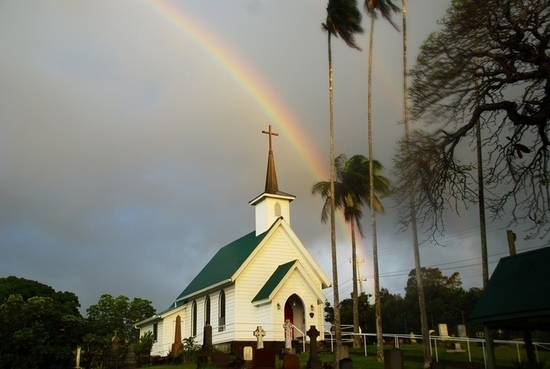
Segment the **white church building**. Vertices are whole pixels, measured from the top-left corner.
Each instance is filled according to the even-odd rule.
[[[265,191],[249,202],[255,209],[255,230],[221,248],[179,295],[169,309],[135,324],[140,331],[140,336],[151,330],[155,339],[151,354],[164,356],[170,353],[176,334],[176,321],[180,322],[181,338],[195,337],[195,343],[202,343],[204,325],[212,325],[212,339],[214,346],[227,351],[234,342],[255,342],[254,331],[260,325],[265,331],[264,342],[274,341],[285,342],[284,324],[288,319],[293,325],[293,339],[302,341],[310,326],[315,325],[319,331],[323,331],[325,297],[322,290],[330,286],[330,281],[290,227],[290,204],[296,196],[279,191],[271,142],[273,133],[270,126],[269,131],[262,131],[269,135],[269,150]]]

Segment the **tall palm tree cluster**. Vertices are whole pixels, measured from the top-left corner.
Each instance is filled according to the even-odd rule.
[[[350,226],[350,230],[352,246],[353,304],[353,318],[354,332],[359,334],[359,304],[358,285],[356,235],[355,230],[357,229],[361,237],[365,237],[361,221],[364,205],[367,205],[376,212],[384,213],[384,208],[380,198],[390,194],[390,183],[388,179],[378,174],[383,170],[382,164],[375,160],[370,160],[362,155],[355,155],[348,160],[345,155],[341,154],[335,160],[334,200],[336,208],[342,211],[345,220]],[[312,188],[312,193],[321,195],[325,200],[321,215],[322,222],[326,222],[330,213],[331,201],[331,182],[321,181],[314,184]],[[371,182],[373,185],[375,194],[371,195]],[[359,341],[359,335],[354,335],[355,340]],[[360,342],[354,342],[354,346],[358,346]],[[373,163],[373,169],[370,168]]]
[[[329,122],[330,150],[330,182],[318,182],[313,185],[312,193],[321,195],[325,200],[322,212],[322,221],[326,222],[330,218],[334,309],[334,324],[336,348],[334,366],[338,369],[339,348],[341,344],[341,328],[339,304],[338,278],[335,227],[335,215],[337,208],[342,211],[345,219],[350,225],[352,243],[353,293],[354,346],[359,346],[358,300],[357,285],[355,226],[363,238],[364,234],[361,223],[362,209],[365,204],[370,208],[372,230],[375,304],[377,340],[377,359],[383,361],[383,343],[380,305],[380,292],[376,232],[376,212],[383,212],[384,208],[376,195],[386,196],[390,191],[389,180],[378,174],[383,168],[381,164],[373,158],[372,107],[372,76],[373,64],[372,59],[375,21],[380,13],[397,31],[398,27],[391,18],[392,13],[403,12],[404,78],[407,79],[406,50],[406,0],[402,0],[402,7],[393,4],[392,0],[365,0],[364,7],[371,20],[370,31],[368,77],[368,148],[369,156],[356,155],[348,160],[342,155],[335,158],[334,137],[333,74],[331,36],[339,37],[350,47],[361,51],[355,40],[355,34],[364,32],[361,26],[361,13],[355,0],[328,0],[326,22],[321,25],[328,35]],[[418,242],[414,241],[416,225],[412,223],[416,265],[416,269],[420,269],[418,255]],[[408,124],[406,116],[407,110],[406,81],[404,88],[405,112],[404,124]],[[418,285],[420,298],[423,294],[421,280]],[[425,367],[432,360],[425,355]],[[419,301],[422,308],[423,301]]]

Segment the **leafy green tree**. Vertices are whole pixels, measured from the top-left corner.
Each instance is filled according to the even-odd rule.
[[[57,292],[51,287],[38,282],[12,276],[0,279],[0,368],[62,368],[71,367],[76,346],[81,342],[84,331],[84,322],[78,310],[79,306],[78,299],[72,292]]]
[[[406,310],[403,297],[398,294],[391,294],[386,288],[381,288],[380,295],[380,300],[381,308],[380,306],[382,324],[387,332],[407,333],[406,320],[405,316]]]
[[[335,173],[334,162],[335,158],[334,139],[334,112],[332,55],[331,40],[332,36],[340,37],[345,41],[348,46],[360,50],[355,41],[354,34],[362,32],[361,21],[361,14],[357,6],[356,0],[328,0],[326,22],[322,24],[323,30],[327,31],[328,37],[328,63],[329,95],[329,124],[330,158],[329,162],[330,170],[330,194],[334,194],[334,183]],[[336,352],[334,366],[338,369],[338,361],[336,360],[341,344],[341,331],[340,324],[338,279],[335,222],[335,214],[336,208],[334,196],[330,195],[330,208],[331,250],[333,281],[333,287],[334,303],[336,307],[334,313],[334,322],[336,333]]]
[[[143,334],[139,339],[139,340],[135,345],[134,349],[136,353],[143,354],[147,354],[151,351],[154,341],[153,331],[148,331]]]
[[[388,179],[379,174],[384,168],[378,161],[373,160],[374,168],[373,176],[371,176],[370,160],[362,155],[354,155],[348,160],[345,155],[341,154],[335,160],[336,179],[334,183],[335,206],[343,212],[345,221],[350,224],[350,228],[352,247],[352,267],[353,291],[352,295],[353,305],[353,317],[354,333],[359,333],[359,307],[357,282],[358,276],[355,228],[357,228],[361,236],[364,237],[361,221],[363,204],[366,204],[377,212],[384,213],[384,208],[378,196],[387,196],[390,192],[390,184]],[[325,201],[321,216],[323,222],[327,221],[330,204],[330,182],[321,181],[314,184],[312,188],[312,193],[321,195]],[[371,197],[370,188],[371,178],[374,184],[375,194]],[[359,336],[355,336],[354,343],[355,348],[360,346]]]
[[[87,310],[87,320],[90,330],[98,335],[112,337],[116,332],[119,338],[131,342],[136,342],[139,337],[139,332],[135,327],[135,323],[139,321],[154,315],[155,310],[152,306],[152,302],[146,299],[136,298],[130,301],[128,297],[121,295],[116,298],[108,294],[103,294],[100,298],[97,304],[90,306]]]
[[[88,333],[85,338],[87,349],[86,360],[91,363],[102,364],[106,364],[111,354],[111,347],[113,338],[116,335],[120,341],[120,346],[119,355],[123,357],[129,344],[135,344],[139,342],[139,332],[135,327],[135,323],[139,321],[154,315],[155,310],[152,306],[152,302],[146,299],[136,298],[132,300],[125,296],[121,295],[116,298],[108,294],[103,294],[100,298],[97,304],[90,306],[87,310],[87,327]]]
[[[462,288],[462,284],[459,273],[455,272],[448,276],[443,275],[440,269],[436,268],[422,268],[422,276],[426,298],[426,305],[427,313],[430,318],[431,328],[437,331],[437,324],[442,323],[448,324],[450,329],[458,324],[466,324],[469,331],[479,330],[480,327],[471,324],[467,321],[469,316],[481,294],[481,289],[477,288],[473,288],[467,291]],[[417,290],[416,273],[413,269],[409,274],[404,301],[407,310],[413,313],[406,315],[408,326],[415,331],[421,326],[418,320]]]
[[[410,166],[415,175],[413,179],[402,178],[403,183],[409,182],[417,195],[417,209],[421,216],[419,220],[435,232],[443,229],[443,212],[450,207],[456,210],[457,204],[477,201],[477,180],[475,157],[465,155],[476,142],[476,125],[481,126],[483,154],[483,178],[488,208],[496,218],[508,213],[512,217],[510,227],[519,224],[524,225],[530,237],[550,235],[550,141],[548,135],[550,116],[550,56],[547,51],[550,46],[550,3],[535,0],[485,1],[473,1],[455,0],[441,21],[442,30],[429,36],[423,45],[412,73],[411,99],[413,117],[426,123],[426,127],[412,138],[410,161],[403,155],[398,160]],[[435,161],[422,160],[427,156],[434,157]]]

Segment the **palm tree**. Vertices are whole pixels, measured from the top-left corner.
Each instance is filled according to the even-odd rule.
[[[332,59],[331,40],[332,35],[341,37],[345,41],[347,45],[353,48],[360,49],[356,44],[354,38],[355,33],[362,32],[361,21],[361,14],[357,7],[356,0],[329,0],[327,7],[327,15],[326,22],[322,24],[322,27],[328,34],[329,104],[329,125],[330,147],[330,216],[331,244],[332,268],[333,279],[334,317],[335,338],[336,344],[334,363],[334,368],[338,369],[338,362],[341,343],[341,329],[339,304],[340,304],[338,284],[337,261],[335,225],[335,207],[334,192],[334,178],[335,174],[334,163],[334,131],[333,86]]]
[[[373,60],[374,30],[375,20],[379,12],[396,30],[398,28],[391,18],[392,12],[399,12],[399,7],[393,4],[391,0],[365,0],[364,6],[371,19],[370,35],[369,42],[368,77],[368,124],[368,136],[369,158],[371,158],[370,167],[371,179],[370,196],[373,197],[374,193],[374,181],[372,177],[374,173],[372,160],[373,156],[372,110],[372,78]],[[376,213],[371,206],[370,216],[371,215],[373,253],[374,284],[375,304],[375,315],[377,338],[377,361],[383,361],[383,335],[381,309],[379,274],[376,225]]]
[[[431,368],[431,346],[429,338],[429,330],[428,326],[423,282],[422,277],[419,247],[417,224],[416,217],[415,202],[411,187],[409,187],[409,206],[411,213],[411,226],[413,242],[413,246],[415,265],[416,278],[418,293],[420,315],[422,336],[423,336],[424,360],[423,368]],[[405,137],[407,146],[407,155],[410,161],[409,141],[410,143],[410,125],[408,117],[409,110],[408,107],[408,78],[407,53],[406,0],[402,0],[403,43],[403,92]],[[409,165],[408,168],[408,175],[410,180],[412,174]]]
[[[378,196],[371,196],[370,189],[370,177],[374,178],[373,182],[376,193],[383,196],[389,195],[390,191],[389,179],[378,174],[384,167],[377,161],[373,159],[375,176],[370,175],[370,160],[362,155],[355,155],[348,160],[342,153],[334,161],[336,179],[334,183],[335,192],[335,206],[343,212],[345,221],[350,224],[350,229],[352,246],[353,284],[353,317],[354,333],[359,333],[359,315],[357,281],[357,259],[355,230],[356,226],[362,238],[364,234],[361,223],[363,205],[366,204],[377,212],[384,213],[384,208]],[[321,215],[322,222],[326,222],[330,208],[330,182],[323,181],[313,184],[312,193],[321,195],[325,200]],[[359,339],[359,335],[355,334],[354,338]]]

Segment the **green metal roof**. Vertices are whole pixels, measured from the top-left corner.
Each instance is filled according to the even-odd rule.
[[[252,302],[254,302],[269,298],[270,295],[283,279],[296,262],[296,259],[286,263],[278,266],[277,268],[257,294],[253,299]]]
[[[252,232],[234,241],[220,249],[208,263],[191,282],[176,299],[176,301],[197,292],[212,286],[231,279],[231,278],[265,237],[269,230],[257,236]]]
[[[502,258],[495,269],[485,289],[475,307],[470,317],[474,321],[483,323],[495,328],[508,328],[519,329],[526,328],[546,330],[550,330],[550,247],[547,247]]]

